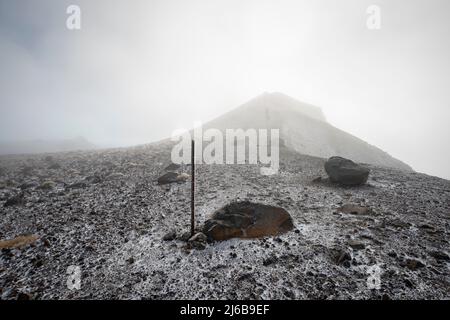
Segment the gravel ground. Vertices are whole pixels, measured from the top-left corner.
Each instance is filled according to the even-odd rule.
[[[235,239],[207,245],[204,250],[188,249],[180,238],[189,228],[190,204],[190,182],[159,186],[156,181],[170,162],[170,143],[160,143],[135,148],[25,156],[0,156],[0,240],[13,239],[21,235],[36,235],[38,239],[27,245],[12,249],[4,248],[0,251],[0,299],[348,299],[450,299],[449,249],[450,181],[417,173],[370,166],[371,172],[367,185],[360,187],[339,187],[328,182],[323,167],[325,160],[303,155],[282,148],[280,174],[272,176],[261,176],[258,165],[197,165],[197,216],[199,227],[216,210],[232,201],[245,200],[283,207],[290,213],[296,229],[279,237],[250,240]],[[72,290],[67,287],[68,266],[78,266],[81,271],[81,288]],[[358,214],[338,210],[346,203],[369,209]],[[164,242],[163,236],[173,230],[178,238]],[[379,280],[373,273],[375,269],[380,271]],[[375,288],[367,283],[375,279]]]

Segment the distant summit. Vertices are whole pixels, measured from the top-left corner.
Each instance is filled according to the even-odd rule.
[[[307,116],[317,120],[326,122],[326,119],[321,109],[315,106],[301,102],[289,96],[279,92],[274,92],[272,93],[266,92],[251,100],[245,105],[258,105],[259,108],[263,108],[269,110],[280,112],[287,112],[291,111],[296,112],[300,112]]]
[[[326,158],[333,156],[339,156],[351,159],[356,162],[366,163],[406,170],[412,170],[411,167],[399,160],[394,158],[382,150],[364,141],[329,124],[320,108],[298,101],[293,98],[281,93],[264,93],[252,99],[246,103],[227,113],[205,124],[204,129],[215,128],[223,131],[227,129],[247,129],[251,128],[258,129],[279,129],[281,142],[286,147],[303,154]]]
[[[68,151],[89,150],[94,149],[97,147],[91,143],[83,137],[78,137],[73,139],[59,140],[36,140],[16,141],[0,142],[0,155],[13,154],[24,154],[47,153],[63,152]]]

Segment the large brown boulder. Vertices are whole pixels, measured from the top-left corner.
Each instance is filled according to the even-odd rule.
[[[207,235],[209,239],[217,241],[225,240],[233,238],[258,238],[266,236],[273,236],[281,234],[293,229],[293,222],[291,217],[287,211],[282,208],[266,205],[248,202],[235,202],[224,207],[215,212],[210,219],[206,221],[202,232]]]
[[[367,182],[370,171],[369,169],[358,164],[348,159],[340,157],[334,156],[329,159],[325,164],[325,169],[330,179],[330,181],[342,184],[342,185],[353,186],[361,185]]]

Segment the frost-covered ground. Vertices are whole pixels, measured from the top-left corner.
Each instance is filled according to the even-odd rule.
[[[139,148],[54,154],[51,159],[45,155],[0,157],[0,240],[12,239],[21,234],[35,234],[41,238],[32,244],[18,249],[2,249],[0,255],[0,295],[2,299],[28,298],[39,299],[333,299],[351,298],[362,299],[450,298],[449,242],[450,218],[450,181],[415,173],[370,166],[372,171],[367,186],[343,189],[324,180],[313,182],[316,177],[326,177],[323,167],[324,160],[282,150],[280,175],[262,177],[256,165],[200,165],[197,169],[197,216],[199,226],[217,209],[235,200],[249,200],[283,207],[292,215],[296,229],[279,237],[251,240],[235,239],[219,243],[208,244],[205,250],[188,250],[183,240],[163,241],[163,236],[174,228],[179,236],[188,230],[190,210],[190,183],[157,186],[156,181],[170,161],[170,144],[156,144]],[[67,268],[73,264],[82,270],[81,290],[68,290],[67,285]],[[367,214],[342,213],[337,209],[344,204],[353,204],[371,208]],[[379,289],[369,289],[367,281],[373,278],[367,268],[377,266],[381,272]],[[4,207],[7,200],[23,192],[22,203]]]

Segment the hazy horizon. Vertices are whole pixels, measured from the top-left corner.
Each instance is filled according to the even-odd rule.
[[[444,0],[420,1],[387,1],[345,0],[338,3],[331,0],[307,1],[205,0],[110,1],[22,0],[14,1],[0,0],[0,113],[0,141],[70,139],[81,136],[98,146],[123,146],[140,144],[167,138],[178,127],[190,128],[197,119],[206,122],[235,108],[263,92],[282,92],[300,101],[320,107],[330,124],[382,149],[420,172],[450,179],[450,126],[446,123],[450,116],[450,39],[449,2]],[[71,3],[81,7],[81,30],[67,30],[66,25],[66,9]],[[366,26],[367,8],[374,4],[381,8],[381,30],[369,30]]]

